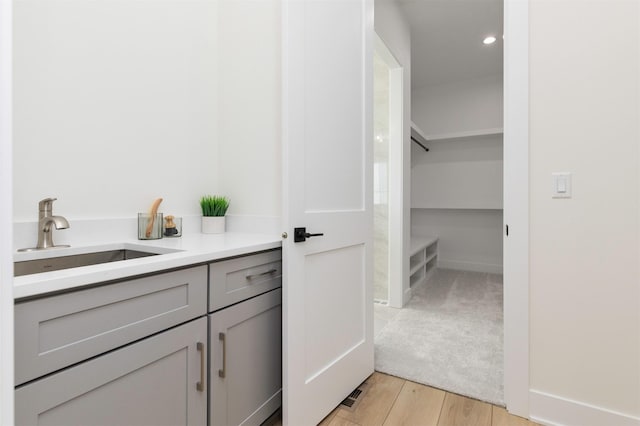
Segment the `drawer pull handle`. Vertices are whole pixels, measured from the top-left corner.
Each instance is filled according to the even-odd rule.
[[[222,369],[218,369],[218,376],[221,378],[225,378],[226,366],[226,338],[225,333],[220,332],[219,335],[219,339],[222,343]]]
[[[254,278],[266,275],[269,275],[274,273],[277,272],[277,269],[275,268],[270,269],[270,270],[260,273],[249,275],[246,276],[246,280],[250,280]]]
[[[196,348],[200,353],[200,381],[196,385],[197,391],[204,392],[205,388],[205,354],[204,343],[200,342],[197,342]]]

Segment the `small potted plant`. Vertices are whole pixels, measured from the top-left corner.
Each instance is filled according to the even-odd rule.
[[[225,233],[225,215],[229,206],[229,199],[223,196],[217,196],[205,195],[200,200],[200,204],[202,211],[202,232],[208,234]]]

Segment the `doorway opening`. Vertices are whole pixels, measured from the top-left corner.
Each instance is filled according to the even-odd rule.
[[[422,144],[411,144],[411,240],[410,265],[411,300],[403,309],[375,308],[376,370],[500,405],[504,405],[503,306],[503,93],[502,0],[481,0],[472,4],[468,2],[400,2],[411,32],[411,112],[412,132]]]

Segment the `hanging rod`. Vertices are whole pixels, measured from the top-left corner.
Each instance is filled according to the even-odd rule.
[[[412,122],[411,125],[411,140],[418,144],[421,147],[427,152],[429,152],[429,148],[425,145],[429,142],[422,131]]]
[[[416,143],[421,147],[427,152],[429,152],[429,148],[428,148],[424,145],[418,140],[412,136],[411,135],[411,140]]]

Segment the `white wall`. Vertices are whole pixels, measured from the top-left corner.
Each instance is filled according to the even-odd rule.
[[[562,424],[640,424],[640,217],[639,202],[640,184],[639,129],[640,106],[640,7],[637,1],[616,0],[583,2],[531,0],[530,11],[530,272],[531,412],[535,417]],[[551,199],[551,172],[568,171],[573,173],[573,199]]]
[[[185,216],[200,214],[198,199],[205,194],[225,194],[232,200],[229,214],[269,217],[269,231],[279,220],[281,206],[280,139],[280,6],[275,0],[165,2],[160,0],[133,2],[122,0],[85,2],[78,0],[26,0],[15,3],[15,146],[14,159],[15,193],[14,220],[31,222],[37,218],[37,201],[48,196],[58,197],[53,210],[78,224],[80,219],[134,217],[138,211],[147,211],[155,197],[164,197],[160,211]],[[233,231],[240,227],[248,221],[230,221]],[[23,235],[28,223],[16,234]]]
[[[231,198],[230,214],[280,217],[282,208],[281,141],[281,13],[279,0],[218,0],[220,9],[218,54],[219,62],[219,91],[220,101],[218,111],[219,123],[219,177],[220,191]]]
[[[412,158],[412,171],[411,206],[423,208],[476,208],[501,209],[503,205],[503,135],[485,135],[475,137],[430,141],[428,153],[414,143]]]
[[[413,120],[428,136],[502,127],[503,103],[502,74],[483,77],[471,80],[461,81],[435,86],[424,86],[412,92],[412,110]]]
[[[186,3],[155,0],[140,2],[121,0],[87,2],[79,0],[24,0],[15,3],[14,41],[14,121],[15,221],[37,219],[37,201],[48,196],[59,197],[54,210],[70,219],[81,218],[132,216],[139,211],[147,211],[155,197],[164,197],[163,209],[178,214],[198,213],[201,194],[218,191],[217,112],[217,61],[216,2],[201,0]]]

